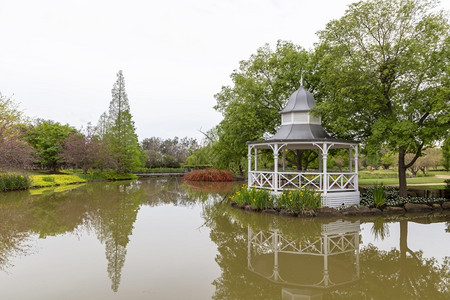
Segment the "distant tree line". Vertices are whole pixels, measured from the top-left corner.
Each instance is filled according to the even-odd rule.
[[[115,170],[119,173],[129,172],[145,166],[149,168],[160,167],[178,167],[185,162],[187,157],[198,148],[197,140],[190,138],[182,138],[164,139],[155,137],[144,139],[142,144],[139,143],[131,113],[127,95],[125,91],[125,83],[123,73],[119,71],[112,90],[112,98],[108,111],[102,114],[96,127],[89,124],[84,128],[78,130],[69,125],[42,119],[30,120],[24,116],[12,98],[0,95],[0,172],[5,172],[13,170],[42,169],[57,171],[62,168],[69,168],[82,169],[85,173],[90,169],[107,170]]]
[[[143,150],[146,155],[145,167],[150,168],[157,168],[161,167],[168,168],[179,168],[193,152],[199,148],[197,139],[185,137],[180,139],[178,137],[165,139],[158,137],[151,137],[143,140],[141,144]]]

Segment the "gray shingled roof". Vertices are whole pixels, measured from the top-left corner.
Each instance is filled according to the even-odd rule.
[[[313,106],[315,105],[315,101],[313,95],[302,86],[300,86],[300,88],[293,93],[290,97],[285,107],[281,112],[280,110],[280,114],[291,112],[300,111],[310,111]]]
[[[275,135],[268,139],[266,141],[277,140],[306,140],[327,139],[331,139],[330,135],[326,132],[321,125],[303,124],[290,124],[288,125],[282,125]]]
[[[286,124],[281,126],[275,135],[263,141],[253,142],[247,142],[247,144],[256,144],[268,142],[307,142],[322,141],[339,142],[350,143],[354,144],[359,142],[333,138],[327,133],[321,125],[313,124]],[[284,109],[279,113],[283,114],[293,112],[305,111],[310,111],[315,104],[314,96],[302,86],[291,95]]]

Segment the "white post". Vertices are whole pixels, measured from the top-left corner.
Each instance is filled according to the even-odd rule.
[[[248,252],[247,256],[248,262],[248,268],[251,269],[251,241],[253,237],[253,232],[249,224],[248,227]]]
[[[349,147],[349,170],[350,174],[352,171],[353,159],[352,155],[353,157],[353,151],[352,147]]]
[[[323,274],[324,278],[324,286],[327,287],[328,287],[329,283],[329,279],[328,262],[328,256],[329,244],[328,237],[326,234],[323,238],[324,244],[324,269]]]
[[[254,149],[254,170],[257,171],[257,165],[258,163],[257,164],[258,159],[257,154],[258,156],[258,151],[256,147]]]
[[[274,252],[274,263],[273,276],[275,281],[278,281],[279,277],[279,273],[278,256],[278,231],[275,231],[272,236],[272,240]]]
[[[328,148],[327,142],[323,144],[322,152],[322,156],[323,160],[322,164],[323,184],[323,193],[326,197],[327,194],[328,186],[327,165],[327,162]]]
[[[319,168],[319,172],[322,172],[322,158],[323,160],[322,154],[320,149],[318,153]]]
[[[355,190],[357,191],[359,190],[358,185],[358,167],[358,145],[355,145],[354,147],[355,153],[354,157],[355,167],[355,185]]]
[[[251,156],[252,158],[251,151],[251,147],[249,144],[248,149],[248,187],[251,187],[252,185],[252,181],[251,164]]]
[[[278,144],[274,144],[273,153],[274,151],[274,169],[273,182],[273,186],[274,192],[277,192],[278,190]]]

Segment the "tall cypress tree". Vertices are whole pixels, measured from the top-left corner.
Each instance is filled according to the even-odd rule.
[[[117,79],[112,90],[112,99],[110,103],[108,118],[108,123],[106,127],[106,134],[105,138],[109,139],[109,143],[115,156],[118,172],[126,172],[142,165],[142,161],[141,160],[142,154],[133,122],[127,95],[125,91],[125,83],[122,71],[120,70],[117,74]]]

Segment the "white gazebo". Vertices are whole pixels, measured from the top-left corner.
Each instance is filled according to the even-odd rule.
[[[276,134],[272,137],[263,141],[248,142],[248,188],[267,189],[277,193],[287,190],[306,188],[315,189],[322,194],[322,206],[335,207],[360,204],[360,197],[358,186],[358,142],[333,138],[322,128],[320,117],[311,116],[311,108],[316,104],[313,95],[302,86],[290,96],[285,108],[281,112],[281,126]],[[285,171],[284,164],[280,171],[279,155],[287,150],[316,150],[319,158],[319,166],[317,170]],[[331,171],[327,169],[328,154],[330,149],[348,149],[349,164],[345,171]],[[259,149],[269,149],[273,150],[274,164],[273,170],[258,170],[258,153]]]

